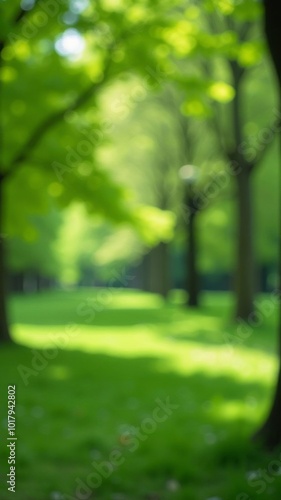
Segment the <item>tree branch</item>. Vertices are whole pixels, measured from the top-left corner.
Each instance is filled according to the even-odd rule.
[[[224,154],[228,154],[227,153],[226,139],[225,134],[222,133],[222,127],[220,123],[219,116],[219,106],[218,102],[214,101],[213,100],[212,106],[214,110],[214,112],[210,119],[212,121],[217,137],[219,145]],[[208,79],[211,80],[212,78],[212,71],[208,62],[207,63],[207,60],[201,62],[203,70],[203,71]]]
[[[110,59],[108,59],[107,65],[104,71],[103,79],[97,83],[92,84],[69,105],[43,120],[37,127],[22,147],[20,151],[11,162],[7,170],[2,173],[2,177],[5,178],[10,177],[20,165],[24,161],[27,159],[30,154],[50,129],[62,119],[66,113],[73,111],[79,108],[92,96],[93,92],[99,89],[102,85],[108,72],[110,65]]]
[[[253,26],[253,22],[247,21],[242,23],[236,22],[235,21],[231,16],[225,16],[225,21],[227,28],[237,33],[240,42],[244,42],[249,38],[249,34],[250,30]]]
[[[237,154],[239,146],[242,142],[242,135],[241,112],[242,107],[241,100],[241,88],[242,78],[245,72],[245,69],[240,67],[236,60],[228,60],[232,75],[232,80],[235,93],[232,103],[232,120],[233,126],[234,148]]]
[[[25,10],[20,7],[17,13],[16,13],[12,22],[13,25],[17,25],[26,15],[33,11],[36,6],[38,2],[38,0],[35,0],[32,8],[28,10]],[[6,46],[6,41],[8,41],[4,38],[0,40],[0,55]]]
[[[182,145],[183,158],[182,159],[183,163],[191,162],[191,159],[193,155],[192,145],[192,141],[190,137],[190,133],[189,120],[186,116],[181,113],[180,108],[179,102],[177,102],[173,94],[170,89],[167,89],[166,95],[162,96],[162,100],[164,104],[168,109],[175,121],[180,134],[180,141]]]
[[[27,10],[20,8],[16,14],[13,22],[14,24],[18,24],[29,12],[33,11],[34,8],[37,2],[37,0],[36,0],[32,8],[32,9]]]
[[[237,30],[237,33],[238,31],[240,41],[244,42],[244,41],[248,40],[249,36],[248,37],[251,28],[253,27],[253,23],[249,22],[246,22],[242,25],[240,30]]]

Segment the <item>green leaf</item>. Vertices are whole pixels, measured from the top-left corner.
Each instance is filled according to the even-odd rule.
[[[174,231],[175,221],[175,216],[172,212],[168,211],[163,211],[155,207],[149,206],[143,206],[136,209],[135,213],[136,227],[139,233],[144,240],[147,244],[153,246],[162,241],[168,241],[172,239]]]
[[[242,66],[246,67],[255,65],[261,62],[264,51],[264,43],[259,41],[255,41],[253,42],[247,42],[240,46],[238,53],[238,60],[241,65]]]
[[[209,96],[216,101],[223,103],[226,103],[231,101],[234,97],[235,93],[234,88],[230,85],[224,82],[220,81],[221,82],[215,82],[209,85],[208,92]]]

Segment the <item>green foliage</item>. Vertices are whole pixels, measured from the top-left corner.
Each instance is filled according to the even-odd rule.
[[[26,13],[20,11],[20,2],[2,2],[3,41],[2,60],[3,127],[4,131],[1,171],[14,171],[5,182],[5,226],[2,231],[11,238],[35,239],[34,213],[43,220],[54,205],[60,210],[70,209],[62,224],[59,239],[51,235],[50,258],[61,264],[50,266],[59,272],[60,280],[71,281],[78,279],[82,268],[102,266],[102,274],[113,265],[122,266],[127,258],[129,263],[142,253],[144,244],[152,245],[173,237],[172,224],[176,217],[182,228],[183,210],[182,202],[183,190],[178,181],[178,169],[182,164],[193,163],[200,168],[200,191],[209,183],[209,174],[227,166],[222,157],[221,141],[231,150],[232,140],[231,107],[235,92],[229,71],[229,60],[235,60],[246,72],[244,101],[241,105],[244,141],[240,148],[256,158],[266,143],[260,137],[262,130],[272,119],[276,99],[271,84],[265,76],[268,69],[264,64],[264,49],[259,24],[262,4],[253,0],[218,2],[207,0],[202,7],[190,0],[187,4],[177,1],[135,2],[131,0],[78,2],[71,0],[56,2],[51,13],[43,2],[38,2]],[[226,209],[220,199],[234,196],[229,185],[207,206],[208,214],[202,214],[202,246],[201,260],[204,270],[229,269],[232,261],[231,250],[235,236],[235,223],[232,214],[233,208]],[[262,210],[258,207],[258,243],[259,259],[267,263],[274,260],[276,241],[274,236],[275,226],[268,204],[263,204]],[[40,222],[42,235],[33,245],[22,243],[15,249],[17,239],[12,240],[13,254],[10,260],[13,268],[24,262],[23,255],[34,255],[34,261],[39,262],[48,232]],[[269,192],[271,180],[275,186],[276,172],[274,168],[276,153],[271,153],[270,160],[270,176],[259,174],[255,187],[256,200],[262,199]],[[99,222],[91,225],[76,207],[83,203],[89,215],[110,219],[112,226]],[[49,118],[58,116],[33,144],[29,142]],[[71,217],[78,221],[75,242],[71,238]],[[133,235],[129,226],[135,227],[139,235]],[[120,257],[114,255],[115,240]],[[218,121],[218,130],[214,125],[214,119]],[[18,14],[24,15],[16,22]]]
[[[4,231],[10,234],[26,233],[30,214],[47,212],[50,195],[61,208],[67,206],[74,200],[84,202],[89,213],[98,213],[116,222],[139,223],[140,216],[133,201],[129,202],[123,189],[112,182],[95,159],[96,149],[102,143],[104,134],[97,106],[97,92],[112,80],[130,70],[134,60],[134,71],[146,72],[145,67],[154,67],[155,61],[150,45],[156,42],[154,36],[147,40],[147,45],[143,48],[141,31],[135,29],[137,22],[145,21],[147,29],[155,24],[157,16],[144,7],[137,8],[133,4],[116,7],[104,4],[66,2],[55,5],[56,16],[45,12],[39,1],[29,12],[17,11],[18,5],[4,7],[7,28],[4,34],[2,56],[4,63],[2,74],[4,105],[4,146],[1,170],[9,175],[6,197],[7,201],[6,219]],[[94,31],[90,22],[91,18],[96,20]]]
[[[138,210],[138,218],[139,232],[143,237],[147,244],[153,246],[162,239],[162,241],[168,241],[172,239],[175,220],[174,213],[166,211],[165,213],[159,209],[155,207],[144,207]]]
[[[55,250],[55,242],[58,237],[58,233],[62,220],[61,216],[55,211],[53,211],[43,216],[33,216],[32,220],[24,232],[21,233],[21,237],[15,236],[7,240],[7,249],[8,267],[12,270],[17,272],[26,270],[35,271],[45,276],[57,276],[60,265],[58,256]]]
[[[113,272],[117,272],[132,261],[138,257],[142,248],[142,243],[136,232],[132,227],[123,225],[117,227],[101,219],[93,219],[88,216],[83,205],[72,205],[64,212],[64,220],[59,232],[55,247],[55,253],[60,264],[58,269],[57,278],[64,284],[74,284],[88,276],[92,283],[100,279],[108,280]]]

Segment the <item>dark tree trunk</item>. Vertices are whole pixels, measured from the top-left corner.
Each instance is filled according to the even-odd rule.
[[[255,438],[263,442],[266,447],[273,448],[281,444],[281,367],[280,363],[281,357],[281,295],[279,295],[279,370],[277,382],[272,404],[266,419],[260,430],[256,433]],[[280,5],[277,0],[264,0],[265,12],[265,30],[271,55],[276,71],[278,77],[279,93],[279,99],[281,96],[281,60],[280,56],[281,36],[280,23],[281,25],[281,16]],[[281,231],[281,223],[280,210],[279,213],[279,221],[280,225],[279,242],[279,293],[281,293],[281,241],[280,237]],[[280,201],[281,199],[281,192],[280,194]]]
[[[7,312],[7,306],[6,302],[7,292],[6,267],[5,264],[5,245],[3,231],[3,182],[0,177],[0,343],[4,343],[11,342],[8,323]]]
[[[273,399],[273,403],[268,416],[265,422],[262,426],[260,430],[255,434],[254,439],[261,442],[266,446],[266,448],[272,449],[281,444],[281,423],[280,425],[281,417],[281,370],[279,367],[279,371],[277,383]]]
[[[259,275],[258,292],[260,292],[265,293],[269,291],[268,279],[270,271],[270,267],[266,264],[261,264],[260,267],[259,271]]]
[[[190,215],[188,223],[188,238],[187,261],[187,283],[188,301],[188,305],[192,307],[198,307],[199,303],[199,280],[197,266],[197,235],[196,222],[197,218],[195,210]]]
[[[143,289],[150,292],[159,294],[166,298],[171,288],[170,268],[169,247],[168,243],[161,242],[155,247],[151,249],[149,253],[145,255],[142,266],[143,276],[142,283],[143,281]]]
[[[237,302],[236,309],[236,317],[241,319],[248,320],[251,314],[254,310],[254,269],[253,258],[252,227],[252,207],[251,184],[251,176],[249,168],[243,168],[237,178],[238,212],[238,237],[236,281]]]
[[[235,316],[246,321],[254,310],[254,270],[253,263],[254,257],[252,237],[252,204],[251,181],[251,173],[253,165],[249,164],[241,151],[241,145],[243,141],[243,136],[242,131],[243,121],[241,117],[242,101],[242,88],[245,71],[235,60],[229,61],[232,77],[232,81],[235,91],[235,95],[232,104],[233,140],[234,138],[233,149],[228,152],[229,159],[237,164],[240,172],[236,176],[238,213],[237,256],[237,265],[235,277],[236,281],[236,307]]]

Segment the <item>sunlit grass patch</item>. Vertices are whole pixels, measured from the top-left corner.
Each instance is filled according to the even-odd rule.
[[[2,350],[3,384],[18,383],[18,433],[21,438],[18,450],[18,491],[13,498],[23,500],[22,491],[28,491],[30,500],[55,499],[54,495],[73,494],[77,476],[84,480],[90,472],[92,461],[106,461],[113,449],[121,450],[125,462],[102,483],[96,492],[97,497],[105,500],[117,498],[134,499],[156,498],[205,500],[209,498],[234,499],[244,486],[249,489],[246,476],[247,471],[258,467],[263,458],[261,454],[253,452],[249,437],[261,420],[268,404],[276,367],[276,357],[273,353],[274,333],[271,317],[246,342],[230,345],[226,340],[226,333],[235,334],[235,327],[231,326],[227,316],[231,308],[231,296],[206,294],[201,311],[186,310],[182,301],[170,300],[166,305],[160,297],[135,291],[114,290],[111,303],[99,311],[88,325],[77,312],[77,307],[88,299],[95,305],[101,290],[83,289],[67,293],[57,292],[14,299],[10,307],[14,318],[13,335],[19,346]],[[143,421],[151,415],[158,399],[165,401],[167,396],[178,408],[143,441],[133,453],[129,452],[128,429],[141,426]],[[20,365],[35,370],[24,380],[21,375]],[[1,498],[6,499],[5,487],[0,485]],[[280,491],[276,481],[274,485],[276,496]],[[251,487],[251,498],[257,498]],[[5,434],[5,420],[1,427]],[[237,462],[239,453],[244,458]]]

